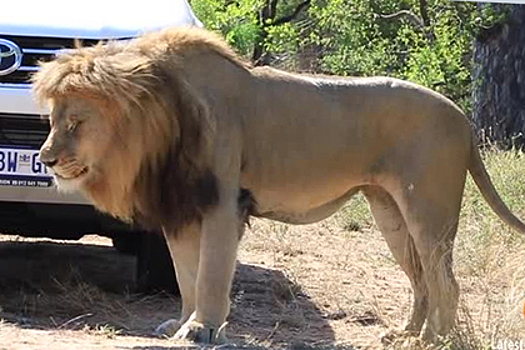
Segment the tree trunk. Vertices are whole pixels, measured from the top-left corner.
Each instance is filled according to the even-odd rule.
[[[474,60],[475,66],[473,74],[474,88],[473,122],[479,131],[482,139],[493,141],[497,144],[506,148],[512,147],[525,148],[525,10],[525,6],[520,5],[481,5],[485,6],[494,6],[497,11],[502,11],[505,6],[508,13],[503,22],[482,30],[476,39],[474,53]]]

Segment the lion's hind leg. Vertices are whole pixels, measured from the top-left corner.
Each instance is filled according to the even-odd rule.
[[[440,336],[445,336],[454,326],[459,297],[459,286],[455,278],[453,270],[453,246],[458,224],[459,213],[465,173],[449,171],[432,175],[419,181],[415,181],[412,186],[408,185],[394,197],[402,213],[420,259],[423,270],[428,291],[428,312],[423,334],[423,339],[436,343]]]
[[[390,194],[385,190],[378,186],[366,186],[362,191],[369,203],[371,211],[376,223],[383,235],[394,257],[410,280],[414,294],[414,298],[411,313],[405,325],[404,330],[415,335],[419,334],[426,318],[428,309],[428,293],[420,258],[415,248],[413,240],[410,235],[407,226],[398,206]]]
[[[459,297],[459,286],[455,278],[453,270],[453,243],[457,227],[457,218],[453,218],[449,220],[444,220],[445,224],[440,231],[436,231],[436,236],[423,236],[423,232],[429,233],[424,227],[409,224],[409,227],[417,226],[410,232],[414,232],[414,241],[417,249],[420,255],[422,264],[429,293],[429,308],[426,325],[423,334],[423,339],[434,342],[438,341],[438,336],[444,336],[451,330],[455,322],[455,317],[457,309]]]

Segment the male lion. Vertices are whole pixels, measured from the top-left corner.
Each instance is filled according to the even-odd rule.
[[[44,65],[34,78],[34,91],[41,101],[49,101],[51,131],[41,150],[41,160],[52,169],[59,188],[82,190],[100,209],[125,220],[163,229],[175,265],[183,302],[181,318],[162,327],[175,326],[175,338],[208,343],[220,342],[230,306],[229,294],[240,236],[248,214],[295,224],[312,223],[332,215],[353,195],[361,190],[369,201],[373,215],[394,256],[411,281],[414,292],[414,303],[405,330],[418,335],[424,326],[423,338],[433,340],[447,333],[454,323],[459,291],[452,271],[452,251],[467,169],[493,210],[509,225],[525,233],[525,226],[510,212],[496,192],[481,161],[471,129],[462,112],[448,99],[424,87],[391,78],[339,78],[304,76],[267,68],[252,68],[236,56],[221,39],[202,29],[177,28],[149,34],[128,43],[113,43],[71,51]]]

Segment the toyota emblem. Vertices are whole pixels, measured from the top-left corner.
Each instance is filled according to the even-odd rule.
[[[7,75],[17,70],[21,66],[22,60],[23,55],[21,50],[18,45],[17,45],[11,41],[3,39],[0,39],[0,76]]]

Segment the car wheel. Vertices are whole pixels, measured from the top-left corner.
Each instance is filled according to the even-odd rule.
[[[137,248],[137,265],[136,274],[137,288],[139,292],[148,293],[163,291],[173,294],[179,294],[179,290],[174,269],[172,260],[165,240],[163,236],[160,232],[143,232],[138,235],[140,244]]]
[[[131,255],[138,255],[142,242],[142,235],[146,233],[142,232],[125,232],[123,233],[117,233],[111,237],[113,247],[120,253]]]

